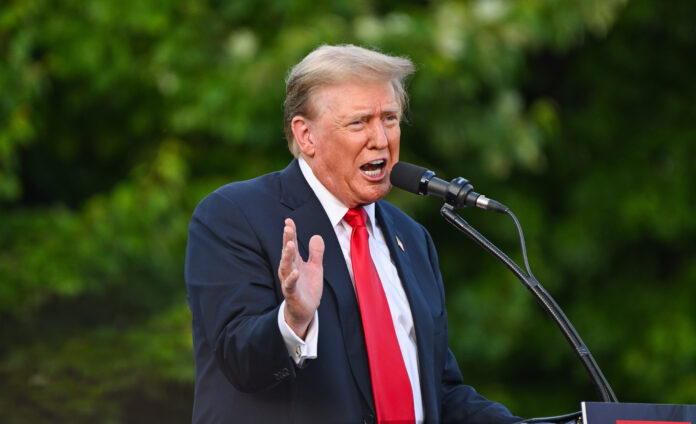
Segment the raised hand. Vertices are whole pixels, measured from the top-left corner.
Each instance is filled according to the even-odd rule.
[[[322,262],[325,245],[321,236],[315,235],[310,239],[308,261],[303,261],[297,247],[297,235],[294,220],[287,218],[283,232],[283,248],[278,273],[286,303],[284,314],[285,320],[291,329],[303,340],[306,335],[307,329],[320,303],[323,287],[323,267]]]

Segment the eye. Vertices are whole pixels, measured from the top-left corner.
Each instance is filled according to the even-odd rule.
[[[355,120],[357,121],[353,121],[348,124],[349,128],[354,130],[358,130],[363,128],[364,122],[360,120]]]
[[[391,114],[389,115],[388,115],[384,118],[386,122],[390,124],[394,124],[399,122],[399,116],[395,114]]]

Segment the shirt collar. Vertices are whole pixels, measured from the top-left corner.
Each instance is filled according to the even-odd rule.
[[[300,156],[298,160],[301,172],[312,190],[317,197],[328,216],[332,226],[336,226],[342,220],[349,208],[338,199],[320,182],[304,159]],[[373,235],[375,228],[375,205],[372,203],[363,207],[368,217],[368,225],[371,227]]]

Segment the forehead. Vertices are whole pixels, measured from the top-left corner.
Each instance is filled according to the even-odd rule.
[[[321,115],[325,112],[331,112],[335,114],[344,115],[363,111],[368,112],[386,111],[393,112],[400,112],[401,110],[393,85],[390,81],[370,83],[357,82],[349,81],[322,86],[316,90],[312,97],[312,101],[317,115]]]

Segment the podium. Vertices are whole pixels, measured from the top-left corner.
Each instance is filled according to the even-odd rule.
[[[582,419],[584,424],[696,424],[696,405],[649,404],[641,403],[618,403],[596,402],[582,402]]]

